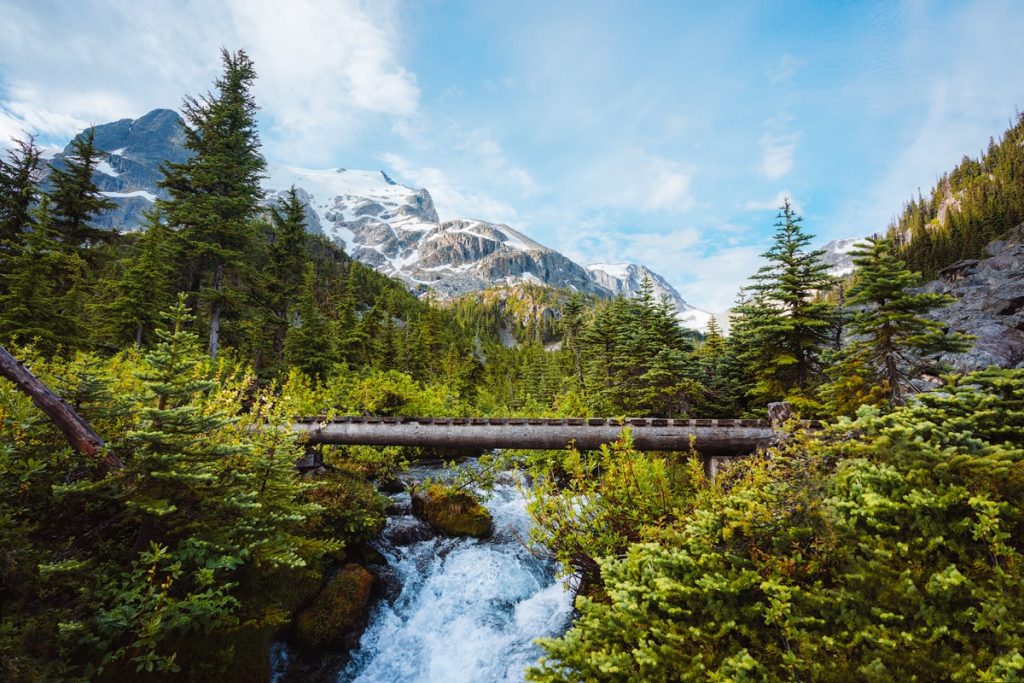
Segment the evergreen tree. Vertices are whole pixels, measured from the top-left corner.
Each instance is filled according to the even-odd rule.
[[[50,164],[51,172],[47,179],[51,187],[48,193],[52,203],[53,227],[60,241],[65,248],[85,255],[87,247],[98,243],[111,241],[117,233],[90,225],[91,221],[97,216],[116,207],[114,202],[100,193],[92,177],[98,162],[104,153],[96,148],[94,142],[94,129],[90,128],[72,141],[70,153],[58,165]]]
[[[851,393],[864,402],[871,403],[878,392],[869,388],[882,387],[892,405],[902,405],[911,386],[910,380],[917,375],[926,356],[946,351],[963,351],[966,347],[966,337],[946,334],[941,323],[924,317],[930,311],[953,302],[954,298],[944,294],[910,291],[920,284],[920,274],[907,269],[905,263],[894,255],[887,240],[873,237],[853,251],[853,262],[858,267],[856,279],[846,298],[852,310],[852,318],[847,326],[853,338],[841,354],[837,373],[839,386],[830,391],[834,401],[842,402],[844,393]],[[868,389],[867,393],[857,390],[857,386]],[[848,403],[839,409],[850,410]]]
[[[721,328],[716,318],[712,316],[709,321],[707,333],[696,353],[699,381],[703,388],[704,396],[700,411],[705,417],[737,416],[740,412],[738,397],[739,391],[735,377],[735,363],[730,351],[729,343],[722,333]]]
[[[303,285],[304,264],[308,258],[306,247],[307,240],[305,208],[293,186],[279,203],[271,207],[272,233],[269,251],[270,260],[267,276],[267,287],[271,297],[273,312],[276,317],[274,339],[276,360],[282,360],[284,355],[284,342],[291,317],[291,310]]]
[[[38,172],[41,152],[34,142],[34,138],[30,136],[27,140],[14,139],[15,147],[8,151],[6,160],[0,159],[0,266],[9,253],[15,250],[20,242],[24,233],[34,224],[33,208],[37,201],[39,193],[36,176]]]
[[[0,334],[6,341],[16,338],[24,342],[33,342],[43,354],[51,355],[61,346],[71,350],[81,345],[81,332],[77,309],[66,292],[60,290],[59,283],[71,280],[82,265],[76,254],[66,254],[56,240],[50,217],[50,205],[46,196],[35,211],[34,227],[24,236],[21,250],[10,258],[0,279]]]
[[[578,341],[588,403],[594,413],[608,415],[649,414],[673,417],[690,413],[699,392],[695,369],[691,362],[692,341],[675,318],[674,308],[667,300],[655,301],[653,281],[645,277],[638,292],[632,299],[618,298],[600,306],[578,334]]]
[[[581,336],[583,332],[585,321],[585,303],[581,295],[575,293],[566,301],[562,315],[563,337],[563,347],[571,358],[572,373],[577,382],[580,389],[585,389],[585,383],[583,361],[583,352]]]
[[[812,237],[799,227],[802,219],[796,215],[787,199],[780,209],[773,246],[762,256],[769,261],[753,276],[754,284],[746,289],[751,298],[737,309],[744,320],[744,333],[752,336],[745,360],[747,371],[757,380],[753,390],[754,397],[762,401],[786,399],[806,403],[820,374],[820,351],[828,342],[834,314],[834,306],[818,297],[835,283],[822,259],[823,252],[807,250]]]
[[[357,279],[358,266],[354,260],[350,260],[347,267],[346,278],[335,316],[336,321],[335,328],[341,358],[351,366],[357,363],[367,342],[362,336],[362,331],[357,314]]]
[[[285,341],[285,354],[289,364],[300,369],[309,377],[323,381],[330,373],[336,358],[330,324],[328,320],[321,310],[317,300],[314,270],[312,264],[307,264],[304,274],[303,284],[297,306],[297,321],[289,328]]]
[[[119,487],[127,518],[136,528],[130,569],[103,587],[90,622],[97,643],[106,647],[109,671],[153,669],[197,681],[230,666],[232,636],[248,631],[258,637],[285,617],[273,597],[260,596],[254,585],[258,572],[300,568],[325,547],[302,537],[302,523],[314,509],[301,500],[303,488],[291,469],[299,450],[290,436],[283,436],[281,415],[273,415],[262,399],[251,407],[253,423],[234,426],[237,418],[224,410],[231,403],[217,395],[221,388],[200,349],[198,335],[186,329],[191,319],[182,294],[168,316],[171,329],[157,329],[158,343],[145,355],[141,391],[133,397],[134,409],[140,420],[117,447],[131,454],[122,475],[108,484]],[[248,427],[274,425],[266,434],[252,435]],[[206,653],[196,660],[188,657],[188,648]]]
[[[189,253],[191,284],[207,307],[209,327],[209,350],[211,357],[216,357],[220,342],[222,317],[239,298],[238,273],[246,267],[245,257],[254,238],[253,221],[257,214],[262,193],[259,185],[266,163],[261,155],[255,117],[257,108],[250,91],[256,76],[252,61],[242,49],[233,54],[223,50],[224,74],[214,82],[217,92],[200,97],[186,97],[183,104],[185,147],[194,154],[184,162],[166,164],[160,185],[169,192],[171,199],[162,203],[169,225],[180,230]]]
[[[145,214],[146,228],[138,237],[133,255],[128,258],[120,276],[114,284],[115,298],[104,307],[112,338],[120,340],[133,339],[136,350],[141,348],[146,338],[147,331],[152,331],[158,322],[159,312],[168,308],[171,302],[171,281],[178,258],[179,249],[176,235],[161,219],[158,209]]]

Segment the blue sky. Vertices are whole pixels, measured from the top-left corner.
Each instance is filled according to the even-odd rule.
[[[966,154],[977,154],[1024,104],[1024,75],[1017,48],[1024,31],[1024,3],[1016,2],[561,2],[367,2],[334,0],[171,2],[0,0],[0,23],[6,27],[0,50],[0,137],[32,129],[47,143],[61,143],[86,124],[138,116],[155,107],[177,107],[183,94],[205,91],[219,70],[218,47],[245,47],[256,61],[264,152],[274,162],[317,167],[380,168],[407,184],[430,188],[442,218],[471,217],[504,222],[580,261],[640,261],[666,276],[692,304],[717,312],[726,309],[768,245],[777,204],[790,195],[819,241],[880,231],[903,202]]]

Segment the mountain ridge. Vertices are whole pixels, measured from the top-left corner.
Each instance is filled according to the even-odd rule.
[[[643,274],[651,278],[658,296],[666,296],[676,308],[680,323],[703,329],[711,315],[690,305],[662,276],[639,264],[624,264],[619,277],[598,265],[584,266],[507,225],[478,219],[457,218],[441,222],[428,188],[414,188],[398,183],[383,170],[311,169],[283,164],[272,167],[264,184],[267,204],[278,200],[293,186],[306,208],[308,229],[343,246],[351,256],[383,273],[402,280],[414,293],[448,299],[495,286],[535,283],[600,296],[630,295],[638,291]],[[131,230],[141,226],[143,212],[165,194],[157,185],[161,164],[167,160],[178,162],[187,159],[178,113],[168,109],[156,109],[137,119],[123,119],[94,127],[96,147],[105,153],[93,175],[102,193],[119,205],[96,222],[102,227]],[[50,163],[60,164],[69,146]]]

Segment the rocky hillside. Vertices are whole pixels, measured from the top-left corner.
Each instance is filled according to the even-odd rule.
[[[939,271],[937,279],[930,282],[923,288],[927,291],[951,294],[958,300],[954,305],[931,312],[931,317],[943,322],[952,330],[971,334],[976,337],[970,350],[965,353],[943,355],[938,359],[959,371],[982,369],[993,364],[1009,368],[1024,368],[1024,224],[1012,229],[1006,238],[988,244],[986,258],[962,260]]]
[[[269,203],[294,185],[306,205],[309,231],[323,234],[345,248],[352,256],[386,274],[404,280],[414,292],[448,299],[491,287],[535,283],[604,297],[637,292],[644,273],[655,283],[656,294],[672,301],[683,324],[703,329],[710,315],[689,305],[665,279],[645,267],[633,264],[583,266],[508,226],[475,219],[440,220],[428,190],[399,185],[384,172],[342,169],[315,170],[283,165],[271,168],[266,184]],[[95,143],[105,154],[93,177],[105,195],[116,201],[119,207],[97,222],[104,226],[128,231],[141,225],[141,214],[161,193],[157,186],[163,160],[181,161],[187,158],[176,112],[159,108],[136,120],[126,119],[95,127]],[[56,155],[51,163],[60,165],[63,153]]]
[[[273,171],[269,183],[277,193],[294,186],[308,192],[310,208],[317,214],[317,223],[324,234],[347,249],[354,257],[384,273],[405,280],[414,290],[431,291],[443,298],[450,298],[492,286],[531,282],[606,296],[609,291],[594,282],[585,269],[553,249],[546,247],[505,225],[470,219],[440,222],[428,190],[411,188],[398,184],[383,172],[340,169],[318,170],[283,167]]]

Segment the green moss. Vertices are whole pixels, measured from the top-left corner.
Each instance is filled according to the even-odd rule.
[[[374,575],[360,565],[352,563],[345,565],[317,596],[309,607],[300,613],[294,624],[293,641],[301,648],[308,650],[319,650],[338,643],[353,647],[357,642],[366,623],[374,580]]]
[[[424,490],[415,492],[413,496],[413,513],[443,533],[455,536],[468,536],[482,538],[489,536],[493,531],[493,522],[489,512],[471,493],[450,489],[440,484],[434,483]]]

